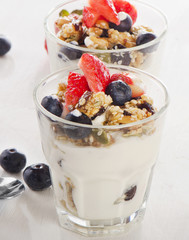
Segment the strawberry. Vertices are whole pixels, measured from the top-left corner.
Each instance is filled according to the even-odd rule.
[[[121,72],[123,73],[116,73],[111,76],[110,81],[113,82],[111,81],[121,80],[130,85],[133,85],[133,81],[128,75],[128,73]]]
[[[95,10],[90,7],[84,7],[83,12],[83,21],[84,25],[88,28],[93,27],[100,16]]]
[[[110,83],[110,74],[109,70],[100,59],[97,58],[97,57],[87,53],[84,53],[80,59],[79,64],[80,69],[82,70],[87,80],[89,87],[92,92],[96,92],[105,91],[106,86]]]
[[[137,17],[137,11],[134,5],[130,4],[128,1],[124,0],[113,0],[113,5],[114,3],[115,8],[118,13],[122,11],[125,12],[130,15],[131,19],[132,17],[133,25],[136,21]]]
[[[139,86],[134,84],[133,85],[129,85],[131,89],[132,93],[132,98],[140,97],[140,96],[144,94],[144,90]]]
[[[97,12],[109,21],[115,23],[117,25],[121,24],[120,23],[120,19],[119,21],[118,15],[116,11],[112,0],[89,0],[89,5]]]
[[[47,53],[48,53],[47,43],[46,38],[44,42],[44,47]]]
[[[54,30],[55,34],[59,34],[58,33],[60,30],[58,26],[57,26],[55,22],[54,26]]]
[[[85,91],[89,91],[88,83],[87,82],[85,76],[78,73],[72,72],[70,72],[68,78],[67,91],[66,89],[65,98],[66,108],[68,109],[74,107],[79,100],[79,99],[83,94]]]

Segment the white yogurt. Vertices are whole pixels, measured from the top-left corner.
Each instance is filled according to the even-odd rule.
[[[45,126],[41,128],[42,132],[43,146],[44,152],[51,168],[56,200],[58,208],[65,210],[61,202],[67,196],[60,186],[65,186],[65,179],[70,179],[74,187],[72,193],[73,200],[78,213],[74,213],[71,208],[67,205],[67,210],[81,218],[93,220],[110,219],[120,217],[127,217],[138,210],[143,203],[148,186],[149,179],[158,154],[160,139],[160,130],[156,128],[154,134],[148,135],[125,137],[119,136],[114,143],[108,147],[104,147],[78,146],[68,143],[64,143],[60,140],[54,139]],[[136,195],[130,200],[115,204],[116,200],[120,198],[125,192],[133,186],[137,186]]]

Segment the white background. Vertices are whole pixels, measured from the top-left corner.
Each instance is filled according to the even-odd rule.
[[[167,36],[167,44],[162,62],[162,69],[160,77],[168,87],[171,98],[171,102],[167,116],[159,159],[155,171],[145,219],[137,229],[129,234],[106,239],[119,240],[189,240],[189,234],[188,226],[189,222],[189,23],[188,19],[189,13],[189,2],[185,0],[174,1],[170,0],[147,0],[152,4],[161,9],[168,16],[169,28]],[[49,73],[49,67],[48,58],[43,46],[44,40],[43,20],[49,10],[60,1],[54,0],[0,0],[0,32],[8,37],[12,43],[12,49],[6,56],[0,59],[0,152],[9,147],[22,151],[27,157],[27,166],[33,163],[46,162],[41,149],[39,132],[32,95],[34,85]],[[82,240],[87,239],[59,227],[53,201],[51,189],[41,192],[33,192],[26,187],[25,193],[19,197],[11,200],[0,201],[0,240],[36,240],[41,239],[54,240]],[[11,176],[6,173],[0,167],[0,176]],[[22,180],[22,173],[16,176]]]

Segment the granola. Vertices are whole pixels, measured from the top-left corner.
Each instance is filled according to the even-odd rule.
[[[93,26],[89,27],[86,26],[83,14],[79,15],[75,13],[71,13],[70,15],[66,16],[59,16],[55,23],[56,27],[57,37],[66,42],[73,44],[77,46],[85,47],[90,49],[105,50],[127,49],[136,47],[138,45],[137,42],[138,37],[143,34],[149,33],[153,34],[153,31],[150,27],[141,25],[138,26],[132,25],[129,31],[119,31],[112,27],[108,20],[102,19],[97,20]],[[142,51],[137,51],[133,49],[130,51],[124,52],[124,51],[116,53],[116,51],[108,54],[106,54],[105,58],[102,54],[98,54],[99,58],[108,63],[120,64],[133,66],[138,68],[143,65],[147,57],[151,51],[146,50]],[[69,58],[70,52],[66,50],[62,52]],[[143,43],[149,41],[154,39],[148,39]],[[156,37],[154,33],[154,38]]]
[[[106,126],[127,124],[142,120],[149,117],[155,113],[156,111],[153,106],[153,100],[148,96],[144,94],[139,97],[135,99],[132,99],[124,104],[123,106],[116,106],[112,104],[112,98],[108,95],[103,92],[94,93],[86,91],[81,97],[75,107],[77,109],[81,112],[85,114],[92,119],[94,124],[99,122],[96,120],[100,117],[100,124]],[[57,139],[64,142],[68,141],[78,146],[90,146],[97,147],[108,146],[114,143],[114,139],[111,131],[106,130],[100,130],[98,131],[95,129],[92,130],[92,134],[85,138],[81,139],[75,139],[69,138],[63,131],[64,127],[60,132],[60,126],[54,126],[53,129]],[[145,125],[140,125],[132,127],[127,127],[123,128],[122,132],[122,136],[126,137],[133,136],[140,136],[143,134],[152,134],[155,129],[152,122]],[[60,83],[58,90],[57,95],[64,103],[64,95],[62,89],[66,89],[66,84]]]

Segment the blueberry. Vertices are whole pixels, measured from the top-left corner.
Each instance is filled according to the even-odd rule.
[[[82,139],[86,137],[90,134],[91,134],[92,129],[90,128],[80,127],[69,125],[65,125],[65,133],[66,133],[68,137],[75,139]],[[83,113],[82,114],[79,110],[75,109],[66,115],[65,119],[73,122],[85,124],[92,125],[92,121],[91,120],[88,116]]]
[[[113,101],[113,104],[116,105],[120,106],[124,105],[125,102],[130,101],[132,97],[132,93],[131,89],[128,84],[127,84],[121,80],[117,80],[110,83],[107,87],[105,91],[106,94],[111,96]]]
[[[40,163],[38,164],[34,164],[30,166],[29,166],[24,170],[23,175],[24,180],[30,189],[34,190],[35,191],[40,191],[47,188],[51,186],[51,179],[50,175],[49,168],[46,164]]]
[[[2,56],[6,54],[11,48],[11,44],[9,40],[2,36],[0,36],[0,56]]]
[[[69,60],[75,60],[80,58],[82,54],[82,51],[75,49],[69,48],[71,47],[64,46],[62,47],[61,48],[58,54],[58,57],[64,60],[65,59],[65,55]],[[76,46],[79,46],[78,42],[74,41],[70,42],[69,43]]]
[[[119,31],[120,32],[124,32],[128,31],[126,32],[130,31],[131,28],[133,23],[131,17],[126,13],[124,12],[120,12],[119,11],[118,16],[120,20],[120,24],[118,25],[115,24],[110,22],[109,25],[109,27]]]
[[[15,149],[14,148],[10,148],[3,151],[0,156],[0,164],[4,170],[10,173],[18,173],[25,167],[26,163],[26,159],[25,155],[19,152]]]
[[[59,117],[61,116],[63,110],[63,106],[61,102],[56,98],[52,96],[46,96],[42,99],[41,104],[46,110]]]
[[[138,46],[149,42],[155,39],[156,37],[156,35],[152,33],[148,32],[143,33],[139,34],[139,35],[136,40],[136,45]],[[156,45],[154,49],[154,45],[153,47],[148,47],[140,51],[147,53],[149,53],[155,50],[157,46]]]
[[[130,63],[131,62],[131,58],[129,52],[119,52],[117,53],[111,53],[111,63],[116,63],[122,65],[126,65],[127,67]],[[114,46],[113,49],[122,49],[127,48],[121,44],[118,44]]]

